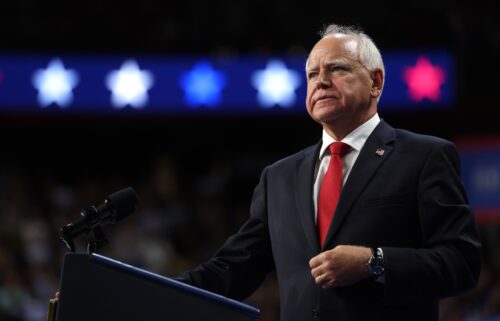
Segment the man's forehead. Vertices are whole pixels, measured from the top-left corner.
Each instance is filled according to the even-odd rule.
[[[358,41],[354,36],[342,34],[333,34],[325,37],[318,41],[311,51],[310,55],[311,55],[317,52],[322,53],[330,51],[333,53],[344,54],[351,54],[356,56],[358,47]]]
[[[327,63],[327,62],[335,60],[358,60],[358,42],[353,36],[341,34],[333,34],[321,39],[313,48],[310,53],[308,59],[307,64]]]

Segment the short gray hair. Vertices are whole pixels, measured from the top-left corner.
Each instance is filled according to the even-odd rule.
[[[320,31],[320,36],[323,38],[335,34],[342,34],[352,36],[357,40],[358,46],[358,57],[362,65],[370,71],[374,71],[376,69],[382,70],[383,76],[383,81],[381,89],[381,94],[385,80],[385,69],[381,53],[373,41],[361,28],[354,26],[349,26],[333,24],[329,24]]]

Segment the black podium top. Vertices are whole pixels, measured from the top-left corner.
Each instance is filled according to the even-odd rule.
[[[191,321],[213,320],[218,321],[254,321],[259,319],[260,313],[258,309],[234,300],[153,273],[97,254],[80,254],[70,253],[65,256],[64,260],[61,284],[61,297],[57,311],[56,321],[108,321],[112,320],[129,321],[164,321]]]

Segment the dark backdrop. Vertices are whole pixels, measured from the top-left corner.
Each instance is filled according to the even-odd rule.
[[[264,166],[316,142],[322,130],[306,116],[193,118],[181,117],[149,118],[80,118],[13,116],[2,114],[0,118],[1,155],[0,168],[0,291],[13,301],[0,300],[0,320],[43,320],[47,301],[57,288],[61,260],[65,250],[57,237],[59,227],[75,219],[80,209],[103,201],[105,196],[124,186],[134,186],[140,195],[139,211],[118,226],[109,227],[111,243],[102,253],[165,275],[174,275],[210,256],[226,237],[237,229],[246,216],[252,191]],[[131,54],[135,53],[176,54],[231,54],[307,52],[318,39],[318,29],[330,22],[361,25],[382,50],[401,49],[446,48],[456,56],[458,101],[451,110],[437,112],[381,113],[381,117],[394,126],[458,141],[465,137],[499,137],[500,102],[496,80],[500,71],[500,9],[497,1],[453,1],[435,0],[370,2],[366,1],[206,1],[110,0],[106,1],[14,0],[0,2],[0,52],[17,53]],[[500,253],[500,235],[497,223],[481,226],[485,247],[484,253],[485,267],[479,289],[458,298],[443,301],[441,320],[476,320],[500,315]],[[272,275],[250,301],[262,309],[263,321],[278,319],[275,279]]]

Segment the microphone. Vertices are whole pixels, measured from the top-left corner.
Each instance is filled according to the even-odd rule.
[[[101,228],[108,224],[114,224],[118,222],[135,211],[137,207],[138,199],[136,193],[132,187],[127,187],[110,195],[105,199],[104,203],[96,207],[91,206],[81,211],[81,218],[74,222],[68,224],[61,228],[61,238],[66,244],[69,249],[74,252],[74,246],[73,239],[82,234],[88,234],[92,231],[99,240],[101,246],[107,243]]]

